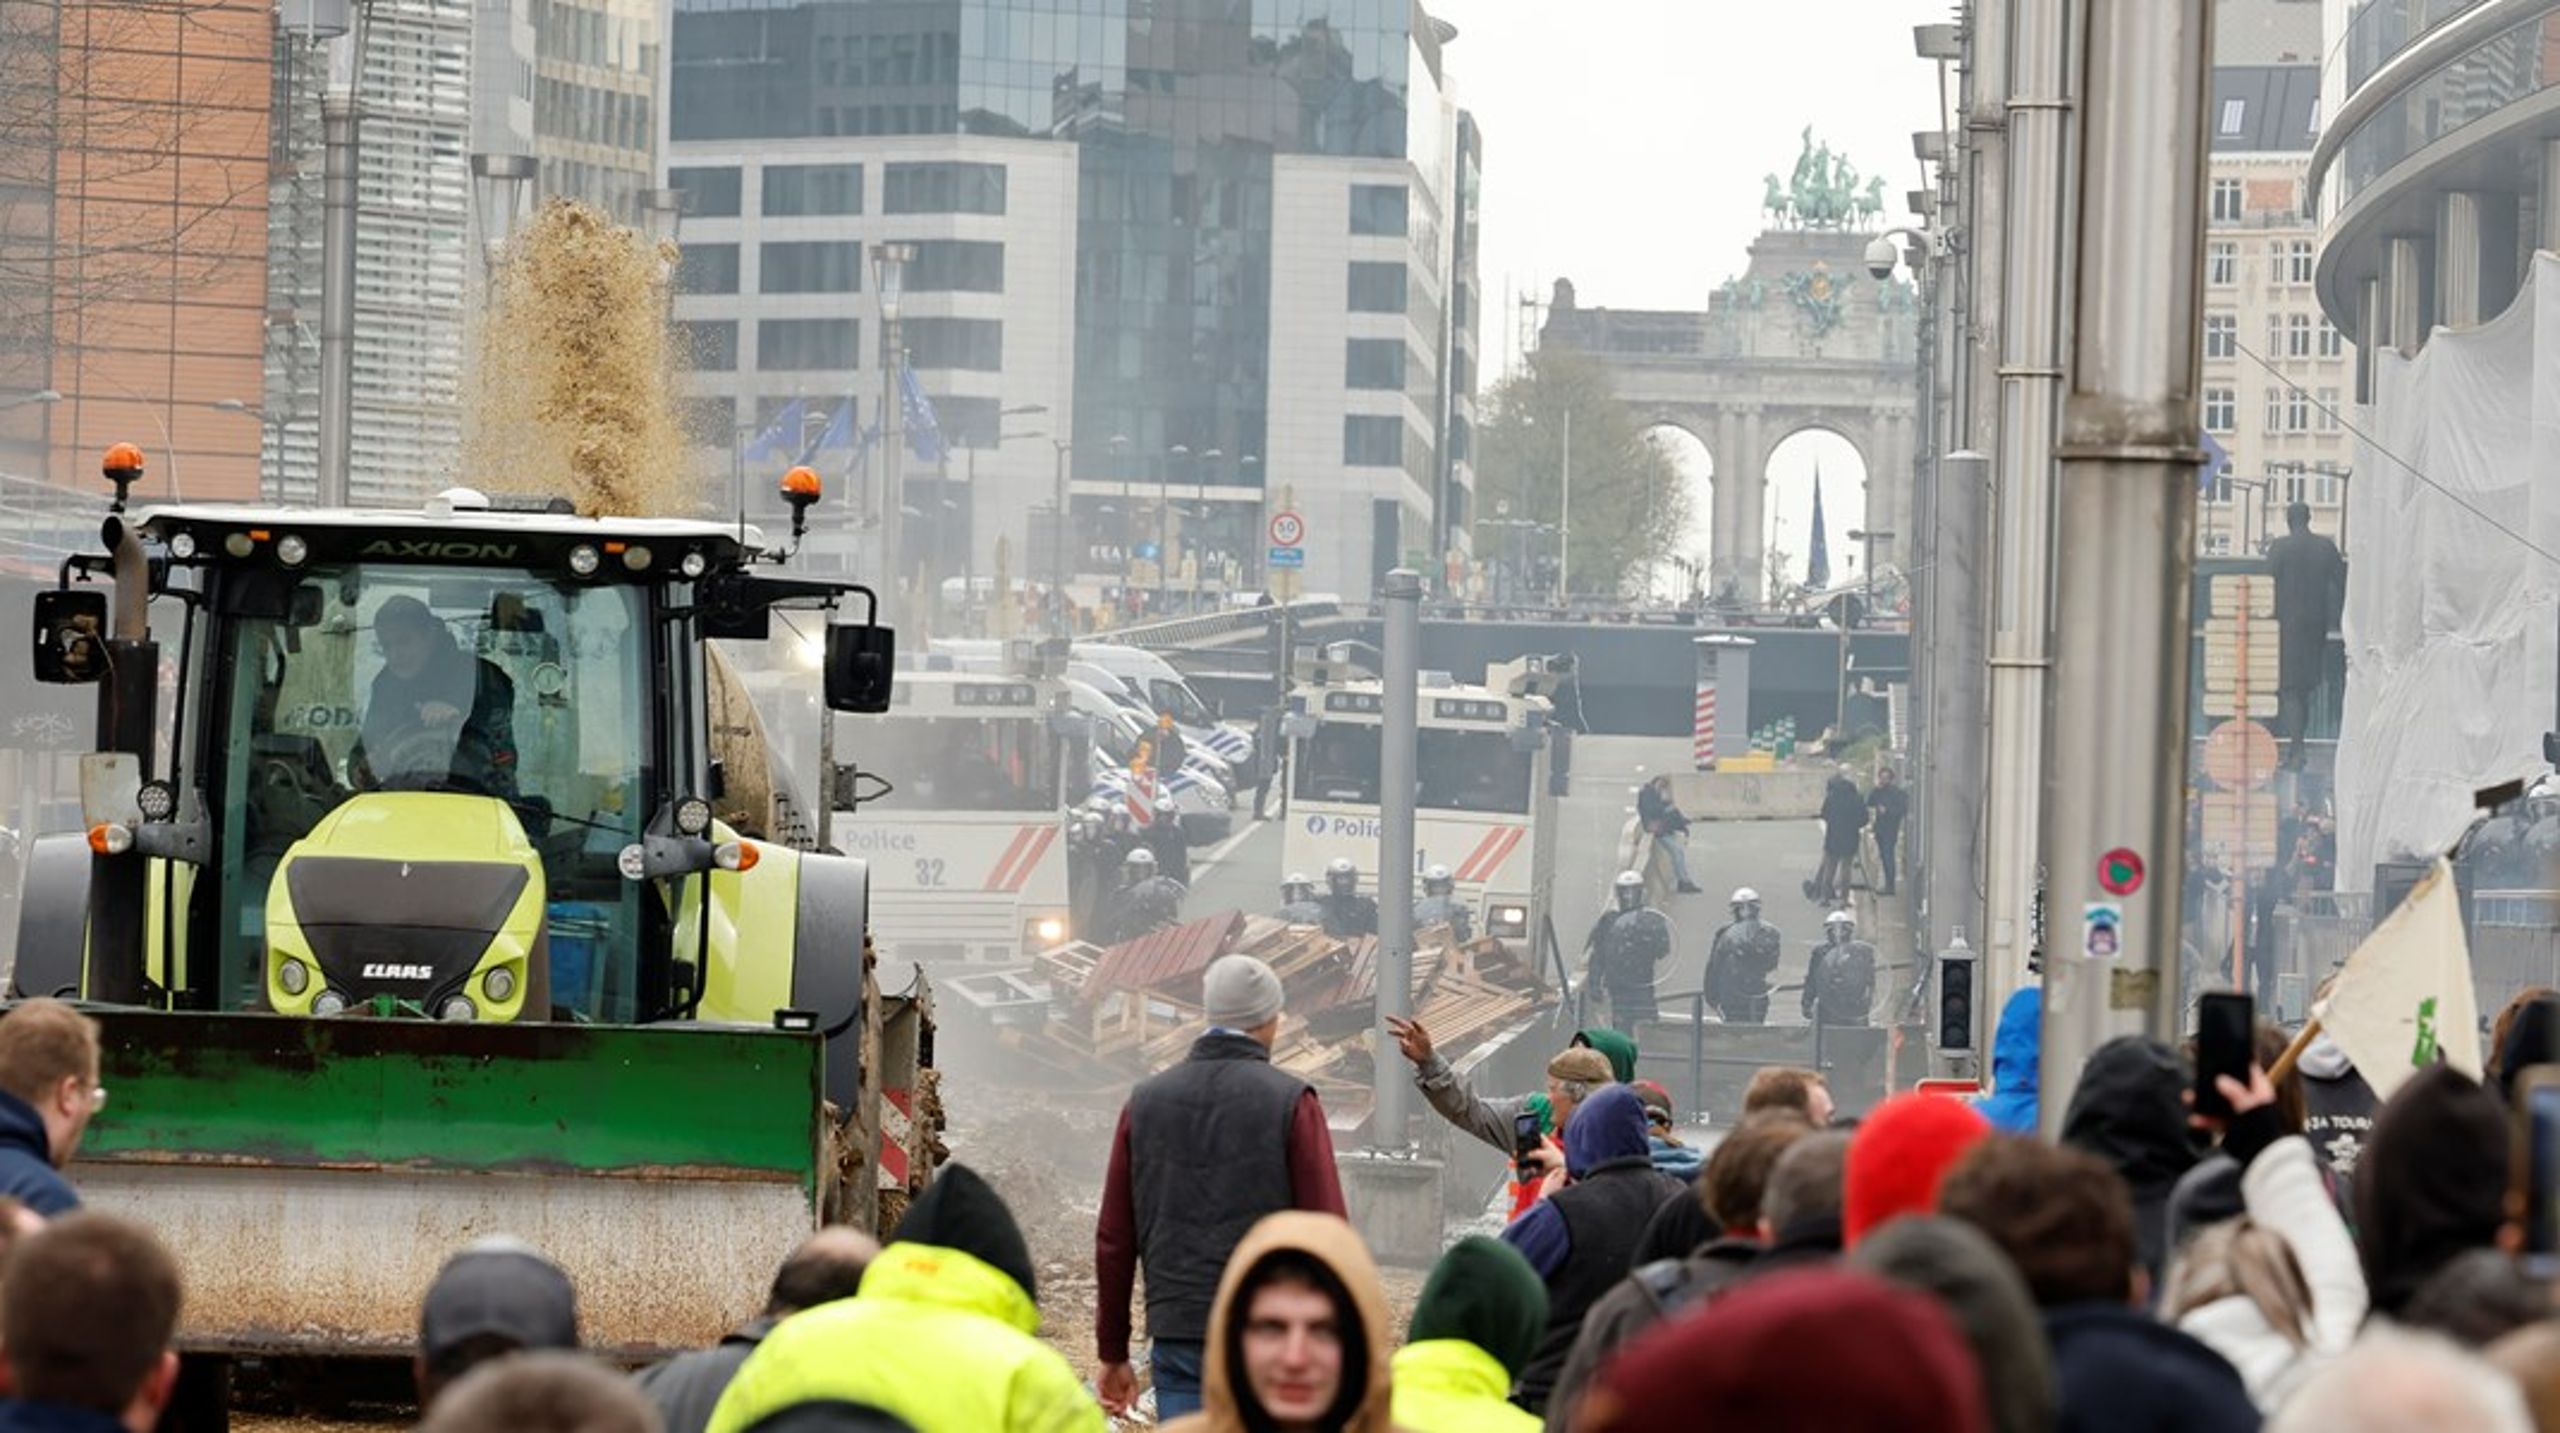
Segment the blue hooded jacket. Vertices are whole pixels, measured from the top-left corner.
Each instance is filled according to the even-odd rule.
[[[0,1091],[0,1194],[15,1197],[47,1220],[78,1209],[78,1194],[51,1164],[49,1135],[35,1109],[5,1091]]]
[[[2038,1127],[2042,988],[2031,986],[2012,992],[1998,1020],[1992,1054],[1993,1091],[1975,1100],[1975,1107],[1995,1129],[2010,1133],[2034,1135]]]
[[[1566,1170],[1576,1181],[1608,1165],[1629,1161],[1651,1168],[1651,1153],[1642,1100],[1626,1085],[1612,1085],[1602,1088],[1574,1110],[1563,1135]],[[1500,1236],[1525,1256],[1543,1279],[1551,1276],[1571,1254],[1571,1241],[1566,1223],[1549,1201],[1541,1200],[1509,1225]]]

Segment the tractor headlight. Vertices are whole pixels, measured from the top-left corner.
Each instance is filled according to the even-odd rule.
[[[595,546],[581,543],[572,548],[568,555],[568,564],[573,573],[581,578],[593,576],[600,569],[601,557]]]
[[[175,788],[168,781],[154,780],[142,784],[139,789],[137,800],[140,813],[147,822],[166,822],[174,816],[177,802]]]
[[[307,542],[297,534],[288,534],[278,539],[275,550],[277,558],[286,567],[300,567],[308,557]]]
[[[1493,906],[1489,912],[1488,929],[1490,934],[1501,936],[1526,936],[1529,924],[1529,912],[1524,903],[1501,903]]]
[[[688,797],[678,803],[673,816],[675,829],[682,835],[690,837],[700,836],[710,828],[713,813],[709,802],[699,797]]]
[[[180,561],[188,561],[195,557],[198,549],[196,540],[191,533],[182,531],[172,535],[168,544],[168,549],[172,557]]]
[[[699,579],[707,569],[708,564],[705,556],[700,551],[687,551],[679,561],[679,570],[686,579]]]
[[[483,992],[492,1004],[504,1004],[512,998],[516,989],[516,977],[510,968],[502,966],[488,970],[482,981]]]
[[[334,990],[324,990],[314,999],[312,1010],[314,1015],[325,1017],[339,1015],[347,1009],[348,1003],[344,995]]]
[[[449,1022],[470,1022],[478,1017],[478,1009],[468,996],[457,994],[447,999],[439,1008],[438,1019]]]
[[[280,962],[277,973],[277,984],[288,996],[299,997],[309,988],[309,967],[298,959],[286,958]]]

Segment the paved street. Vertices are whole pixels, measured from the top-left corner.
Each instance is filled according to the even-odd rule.
[[[1698,989],[1713,932],[1726,916],[1726,898],[1736,886],[1749,885],[1763,894],[1765,913],[1788,937],[1788,955],[1777,976],[1779,983],[1799,982],[1813,941],[1819,936],[1822,909],[1802,897],[1800,887],[1819,861],[1820,831],[1815,821],[1698,822],[1689,839],[1690,868],[1706,894],[1678,898],[1669,913],[1676,927],[1676,956],[1660,987],[1667,993]],[[1634,813],[1637,787],[1654,772],[1686,770],[1688,744],[1681,738],[1595,737],[1576,741],[1572,792],[1557,803],[1556,929],[1570,956],[1576,956],[1617,872],[1615,854],[1622,826]],[[1277,905],[1282,826],[1270,821],[1244,824],[1228,842],[1194,852],[1194,890],[1186,908],[1196,914],[1231,908],[1266,912]],[[1772,1015],[1783,1024],[1796,1018],[1791,1002],[1774,1003]]]

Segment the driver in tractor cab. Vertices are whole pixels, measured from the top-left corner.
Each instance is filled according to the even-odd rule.
[[[375,678],[350,768],[358,788],[397,786],[437,788],[451,781],[492,797],[513,798],[518,754],[513,731],[514,693],[512,680],[493,663],[465,652],[424,602],[401,594],[381,605],[373,624],[385,665]]]

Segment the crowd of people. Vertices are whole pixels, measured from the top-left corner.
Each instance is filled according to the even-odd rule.
[[[2248,1077],[2215,1081],[2229,1115],[2196,1114],[2188,1055],[2140,1036],[2101,1045],[2074,1083],[2057,1142],[2038,1138],[2034,990],[2004,1006],[1988,1097],[1905,1094],[1846,1117],[1817,1071],[1771,1067],[1751,1079],[1738,1117],[1701,1160],[1631,1039],[1604,1026],[1579,1031],[1553,1056],[1541,1091],[1472,1091],[1412,1021],[1392,1031],[1430,1108],[1516,1164],[1500,1235],[1450,1244],[1399,1328],[1377,1265],[1352,1225],[1319,1092],[1269,1059],[1287,997],[1267,964],[1230,955],[1203,973],[1208,1028],[1183,1060],[1133,1088],[1113,1136],[1095,1240],[1097,1377],[1089,1384],[1040,1333],[1042,1274],[1011,1208],[967,1163],[947,1164],[882,1245],[848,1228],[820,1229],[774,1273],[761,1313],[714,1345],[629,1374],[584,1351],[572,1277],[531,1244],[492,1236],[453,1253],[421,1296],[414,1379],[424,1429],[711,1433],[916,1429],[928,1433],[1100,1429],[1115,1414],[1208,1433],[1729,1428],[2031,1433],[2035,1430],[2560,1433],[2560,1315],[2547,1269],[2523,1256],[2508,1100],[2560,1033],[2560,993],[2531,991],[2498,1020],[2485,1082],[2435,1064],[2378,1101],[2334,1047],[2262,1029]],[[68,1005],[31,999],[0,1020],[0,1430],[152,1430],[179,1387],[180,1267],[149,1228],[82,1209],[63,1172],[106,1094],[95,1025]]]

